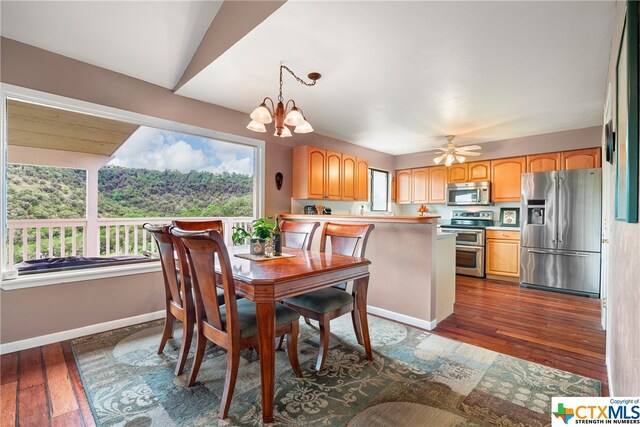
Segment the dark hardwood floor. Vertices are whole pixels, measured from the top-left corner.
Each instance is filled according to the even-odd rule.
[[[607,378],[605,362],[605,335],[600,326],[600,301],[581,297],[522,288],[514,284],[457,276],[455,312],[437,326],[432,333],[599,380],[603,383],[603,396],[608,395]],[[75,362],[69,341],[39,347],[1,356],[0,426],[95,426]]]
[[[5,427],[17,425],[22,426],[44,426],[59,427],[83,426],[87,427],[95,425],[80,378],[69,341],[2,355],[0,360],[1,368],[0,404],[1,410],[0,426]]]
[[[600,300],[540,290],[520,288],[517,284],[457,276],[456,285],[456,301],[453,314],[437,325],[432,333],[489,349],[501,353],[542,364],[602,381],[602,396],[608,396],[608,384],[605,360],[605,334],[600,325]]]

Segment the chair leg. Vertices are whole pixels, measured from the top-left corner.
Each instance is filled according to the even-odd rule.
[[[283,339],[284,341],[284,336],[280,336],[278,342],[277,346],[277,350],[281,350],[282,349]]]
[[[292,322],[290,331],[287,335],[287,352],[289,359],[291,365],[297,377],[302,378],[303,376],[299,363],[297,352],[297,344],[299,332],[299,325],[298,321],[294,321],[296,322]],[[280,342],[282,344],[282,336]]]
[[[196,352],[190,374],[188,385],[190,387],[195,383],[198,372],[203,358],[207,340],[205,336],[202,334],[200,326],[198,330],[196,341]]]
[[[227,417],[235,386],[238,371],[240,356],[239,348],[235,349],[232,348],[228,350],[228,358],[224,389],[221,401],[221,406],[217,416],[221,419],[223,419]]]
[[[183,323],[183,334],[181,346],[179,354],[178,361],[175,371],[175,375],[178,376],[182,374],[188,356],[191,343],[193,335],[194,327],[194,323],[190,321],[185,322],[187,323]]]
[[[306,324],[311,326],[311,322],[310,322],[309,318],[305,317],[304,318]]]
[[[316,365],[316,371],[321,371],[324,367],[325,362],[328,351],[330,335],[329,319],[324,318],[319,320],[320,336],[320,340],[319,353]]]
[[[354,329],[354,330],[358,344],[362,345],[363,344],[362,333],[358,317],[355,308],[351,312],[352,321]]]
[[[163,332],[160,343],[159,348],[157,353],[162,354],[167,341],[173,335],[173,331],[174,319],[173,315],[167,311],[164,326]]]

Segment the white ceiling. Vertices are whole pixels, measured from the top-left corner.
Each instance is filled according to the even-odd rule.
[[[285,75],[284,98],[294,98],[317,132],[392,154],[418,152],[444,144],[444,134],[457,134],[456,143],[468,144],[598,125],[601,121],[610,48],[614,3],[585,1],[550,2],[418,2],[367,1],[351,2],[289,1],[176,92],[180,94],[248,113],[266,96],[277,97],[279,64],[283,62],[304,78],[312,70],[324,75],[314,88],[304,87]],[[1,1],[1,35],[172,89],[178,81],[219,8],[220,2],[177,1],[59,2]]]
[[[222,0],[201,2],[185,1],[1,1],[1,30],[2,36],[156,84],[173,90],[222,4]]]

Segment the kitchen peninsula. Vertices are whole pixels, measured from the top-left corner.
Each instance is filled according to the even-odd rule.
[[[437,216],[375,216],[281,214],[281,218],[288,221],[309,222],[319,221],[322,225],[317,229],[313,238],[312,250],[319,250],[321,232],[323,223],[328,221],[346,223],[372,223],[376,225],[369,238],[365,257],[371,261],[370,270],[371,274],[368,293],[368,309],[370,313],[426,329],[433,329],[437,323],[452,313],[455,296],[455,234],[437,234]]]

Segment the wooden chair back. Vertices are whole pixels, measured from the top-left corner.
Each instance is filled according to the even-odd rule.
[[[222,220],[188,220],[190,221],[182,220],[174,220],[172,223],[173,225],[182,230],[189,231],[198,231],[213,230],[218,231],[220,235],[224,237],[224,229]]]
[[[308,223],[289,221],[284,220],[280,222],[280,228],[282,232],[283,247],[310,250],[315,230],[319,227],[320,223],[318,222]]]
[[[166,298],[182,308],[187,308],[187,302],[191,303],[191,284],[188,265],[181,265],[178,271],[174,251],[180,252],[181,245],[177,245],[176,239],[170,232],[170,226],[155,226],[149,223],[145,223],[142,227],[152,235],[157,245],[162,267],[165,286],[165,290]],[[179,264],[183,263],[179,256]],[[187,260],[183,256],[182,260]]]
[[[186,250],[190,270],[196,310],[196,320],[198,325],[202,320],[221,333],[231,335],[232,339],[239,340],[240,336],[234,283],[231,264],[228,252],[220,233],[214,230],[200,231],[186,231],[175,227],[170,230],[172,234],[180,239]],[[224,301],[226,308],[226,319],[225,326],[223,326],[216,289],[216,280],[221,281],[224,294]],[[215,269],[216,262],[220,267],[220,274],[216,274]]]
[[[352,256],[364,257],[367,243],[370,232],[375,228],[375,224],[343,224],[326,222],[323,227],[320,245],[320,251],[325,252],[327,248],[327,240],[330,240],[330,245],[331,253],[335,253]]]

